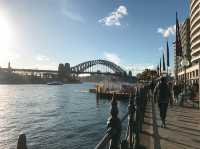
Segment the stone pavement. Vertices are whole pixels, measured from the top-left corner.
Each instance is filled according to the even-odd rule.
[[[145,115],[145,119],[143,128],[143,132],[141,136],[141,141],[140,143],[144,145],[147,149],[200,149],[200,110],[191,108],[181,107],[177,106],[171,107],[169,106],[167,115],[166,128],[161,128],[161,121],[159,115],[159,110],[157,104],[148,104]]]

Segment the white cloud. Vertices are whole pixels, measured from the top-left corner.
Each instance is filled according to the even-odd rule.
[[[176,25],[171,25],[173,26],[170,26],[166,28],[158,28],[157,31],[158,33],[163,34],[161,35],[165,38],[169,38],[168,37],[175,34],[176,30]]]
[[[121,25],[120,20],[121,19],[125,16],[128,15],[128,11],[126,7],[122,5],[118,7],[117,10],[114,11],[110,13],[110,15],[103,18],[98,21],[99,22],[105,24],[107,26],[119,26]]]
[[[104,58],[107,60],[112,62],[116,64],[119,64],[121,61],[120,57],[116,54],[114,53],[104,52]]]
[[[36,60],[39,61],[50,61],[50,60],[47,56],[39,54],[39,55],[36,56]]]
[[[86,21],[84,19],[80,14],[68,11],[64,9],[62,9],[61,13],[68,18],[72,20],[78,22],[83,23]]]
[[[116,54],[114,53],[104,52],[104,57],[105,59],[114,63],[118,65],[124,70],[128,72],[128,71],[132,71],[133,76],[134,75],[138,75],[137,74],[142,72],[146,69],[151,69],[155,70],[157,66],[152,64],[123,64],[121,63],[122,59]]]

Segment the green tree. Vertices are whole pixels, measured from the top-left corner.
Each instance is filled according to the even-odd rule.
[[[157,72],[156,70],[145,69],[142,73],[137,74],[137,79],[140,80],[148,81],[153,79],[154,78],[158,77]]]

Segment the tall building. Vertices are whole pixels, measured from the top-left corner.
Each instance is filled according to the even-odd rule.
[[[187,59],[190,63],[191,65],[191,55],[190,40],[190,20],[188,17],[184,22],[184,23],[180,25],[180,34],[181,38],[182,50],[183,56],[187,58]],[[182,57],[176,57],[176,50],[174,50],[174,55],[175,55],[174,59],[175,65],[174,63],[175,67],[175,77],[177,72],[179,77],[182,73],[184,70],[183,66],[181,65]]]
[[[191,51],[192,58],[191,60],[193,64],[197,63],[200,59],[200,0],[190,0],[190,19],[191,17],[190,21],[191,31],[190,35],[191,39],[191,49],[192,53]]]
[[[180,29],[181,43],[182,45],[183,55],[187,57],[186,58],[191,62],[191,54],[190,39],[190,18],[187,18],[183,24],[181,24]]]
[[[191,58],[191,66],[186,69],[186,77],[187,81],[191,83],[198,82],[199,78],[199,74],[200,60],[200,0],[190,0],[190,40]],[[180,80],[184,79],[184,73],[183,69],[180,69],[178,72],[178,79]]]

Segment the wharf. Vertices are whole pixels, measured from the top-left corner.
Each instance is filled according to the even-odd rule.
[[[121,92],[123,93],[119,92],[98,92],[96,94],[98,99],[99,98],[107,99],[111,100],[113,96],[114,93],[114,95],[116,100],[128,100],[130,96],[130,94],[129,93],[125,93]]]
[[[194,109],[189,107],[183,107],[175,106],[171,107],[169,106],[167,115],[166,128],[161,128],[161,121],[159,115],[159,110],[157,104],[148,104],[147,106],[144,120],[143,131],[141,135],[141,144],[143,144],[146,148],[147,149],[200,149],[200,112],[198,109]]]

